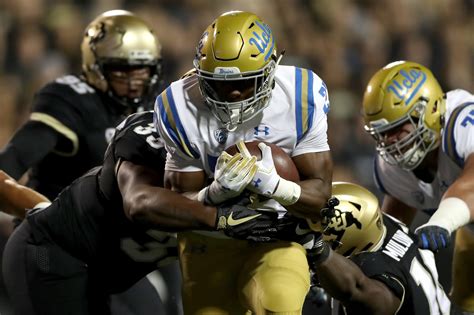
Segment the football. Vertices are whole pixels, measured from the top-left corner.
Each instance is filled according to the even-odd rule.
[[[274,144],[265,142],[265,143],[271,147],[272,154],[276,170],[279,175],[284,179],[296,182],[300,180],[299,174],[297,169],[293,161],[289,155],[281,148]],[[257,161],[261,159],[261,152],[258,146],[259,143],[264,141],[253,141],[249,142],[245,142],[245,144],[250,153],[251,154],[257,157]],[[236,145],[232,145],[224,151],[232,155],[236,154],[238,150]]]

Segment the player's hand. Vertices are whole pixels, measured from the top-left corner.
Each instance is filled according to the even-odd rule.
[[[450,234],[448,230],[439,226],[429,224],[425,224],[415,229],[415,233],[418,239],[418,247],[425,249],[429,249],[434,252],[436,252],[440,249],[449,247],[451,240]]]
[[[278,174],[275,167],[271,150],[271,147],[266,145],[266,144],[262,142],[257,145],[261,151],[262,159],[256,162],[257,170],[251,181],[247,187],[250,191],[257,193],[270,198],[272,197],[276,189],[281,178]],[[240,143],[237,145],[240,151],[241,150],[245,152],[246,148],[242,149],[242,144],[244,148],[246,144]],[[246,153],[241,153],[245,156],[249,156],[248,149]]]
[[[24,218],[27,210],[32,208],[42,202],[50,202],[47,198],[41,194],[25,186],[19,184],[7,174],[0,170],[0,211],[10,214],[19,218]]]
[[[278,239],[288,241],[296,242],[300,243],[303,247],[308,248],[312,247],[311,241],[311,237],[307,236],[315,233],[309,226],[306,220],[297,217],[287,212],[283,217],[278,220],[278,227],[277,225],[278,233]]]
[[[259,242],[267,242],[276,240],[277,230],[278,216],[277,212],[252,210],[241,204],[235,204],[228,206],[220,206],[217,208],[216,229],[224,232],[227,236],[238,239]]]
[[[256,161],[256,156],[245,157],[238,153],[233,156],[229,155],[227,152],[223,151],[217,161],[214,176],[214,181],[199,194],[205,195],[201,198],[206,204],[216,205],[240,195],[253,178],[257,170]]]

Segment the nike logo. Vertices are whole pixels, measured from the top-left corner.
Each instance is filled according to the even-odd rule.
[[[227,220],[227,225],[232,226],[234,226],[239,225],[254,219],[260,216],[262,214],[258,214],[242,218],[238,219],[235,219],[232,217],[233,213],[232,211]]]
[[[305,229],[300,227],[300,225],[299,223],[296,227],[295,232],[298,235],[304,235],[309,233],[313,231],[310,229]]]

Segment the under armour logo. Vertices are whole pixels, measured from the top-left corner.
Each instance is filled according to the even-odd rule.
[[[259,177],[257,180],[253,181],[254,188],[255,186],[256,188],[260,186],[259,185],[262,181]]]
[[[257,136],[260,134],[258,133],[264,133],[266,137],[268,134],[269,136],[270,130],[271,129],[267,126],[262,127],[264,128],[259,128],[258,126],[254,128],[254,135]]]

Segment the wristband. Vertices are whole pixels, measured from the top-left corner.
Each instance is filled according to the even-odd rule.
[[[272,198],[284,206],[288,206],[294,204],[299,200],[301,193],[301,187],[297,183],[280,178],[274,193],[273,192]]]
[[[310,264],[313,268],[315,268],[322,263],[327,260],[331,252],[331,249],[329,245],[321,238],[316,242],[316,243],[312,250],[308,251],[307,254],[308,260]]]
[[[209,186],[206,186],[198,192],[197,197],[197,201],[202,202],[200,203],[205,203],[206,199],[207,199],[208,191]]]
[[[437,210],[431,217],[427,223],[427,225],[436,225],[446,229],[451,233],[456,230],[460,227],[465,225],[470,222],[470,210],[466,202],[459,198],[455,197],[449,197],[442,200],[439,205]]]

